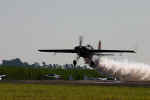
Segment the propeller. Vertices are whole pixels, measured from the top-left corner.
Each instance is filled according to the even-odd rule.
[[[79,46],[82,46],[83,42],[83,36],[80,36],[79,39]]]

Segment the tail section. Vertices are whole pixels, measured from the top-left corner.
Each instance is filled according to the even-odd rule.
[[[101,47],[101,40],[99,40],[98,46],[98,50],[99,50],[103,49]]]

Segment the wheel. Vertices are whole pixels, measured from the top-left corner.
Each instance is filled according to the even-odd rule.
[[[73,65],[76,66],[77,65],[77,61],[75,60],[73,60]]]
[[[90,67],[95,68],[96,66],[94,62],[92,61],[91,60]]]

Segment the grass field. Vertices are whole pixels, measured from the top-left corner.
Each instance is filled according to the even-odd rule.
[[[120,86],[122,87],[116,86],[101,86],[75,85],[51,85],[33,84],[22,84],[0,83],[0,100],[150,100],[150,88],[138,87],[128,87]]]

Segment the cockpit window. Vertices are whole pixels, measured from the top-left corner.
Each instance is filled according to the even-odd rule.
[[[88,44],[86,47],[89,49],[93,49],[93,47],[92,46]]]

